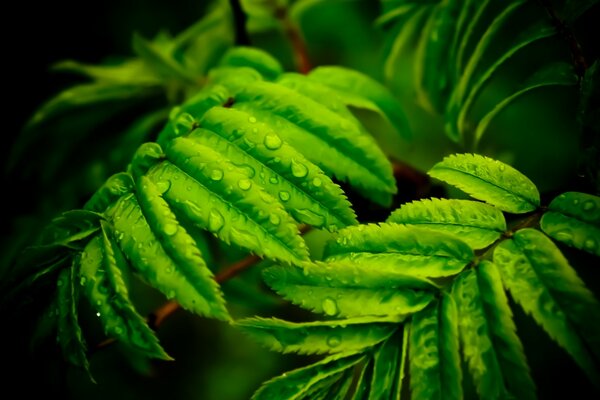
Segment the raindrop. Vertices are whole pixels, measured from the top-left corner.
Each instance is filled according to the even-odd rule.
[[[593,201],[592,200],[589,200],[585,201],[582,207],[584,211],[590,211],[594,209],[595,207],[595,205]]]
[[[272,184],[277,184],[278,182],[278,178],[277,176],[273,176],[269,178],[269,182]]]
[[[217,232],[223,227],[224,223],[224,219],[220,212],[214,209],[213,208],[210,212],[209,217],[209,222],[208,226],[209,230],[213,232]]]
[[[571,241],[573,237],[571,233],[568,231],[560,231],[555,234],[556,241],[557,240],[564,242],[569,242]]]
[[[341,343],[341,339],[340,336],[336,335],[331,335],[333,336],[328,337],[327,341],[327,345],[332,348],[338,347]]]
[[[210,177],[213,181],[219,181],[223,179],[223,171],[220,169],[216,169],[212,170]]]
[[[171,299],[175,297],[175,292],[174,290],[170,290],[167,294],[167,296],[170,300]]]
[[[312,184],[316,187],[320,187],[322,184],[322,180],[320,178],[316,177],[312,180]]]
[[[176,234],[178,228],[177,225],[169,223],[165,225],[164,229],[164,233],[169,236],[172,236]]]
[[[257,121],[257,120],[254,116],[250,116],[252,117],[249,117],[248,121],[251,123],[256,123]]]
[[[238,187],[243,190],[245,191],[250,189],[252,186],[252,181],[248,179],[242,179],[238,181]]]
[[[264,144],[266,148],[271,150],[275,150],[280,148],[282,144],[282,140],[276,135],[272,134],[269,134],[265,136],[264,140]]]
[[[302,178],[306,176],[308,172],[308,171],[307,167],[303,164],[292,159],[291,167],[292,175],[298,178]]]
[[[290,197],[290,193],[286,191],[280,191],[279,193],[279,197],[281,201],[285,202],[289,201]]]
[[[587,239],[584,243],[584,247],[590,250],[592,250],[596,248],[596,244],[594,240],[592,239]]]
[[[85,285],[87,281],[86,277],[81,276],[83,277],[80,278],[80,282],[79,282],[81,286],[84,286]]]
[[[273,225],[279,225],[280,223],[280,217],[275,214],[271,214],[269,220]]]
[[[123,329],[120,327],[115,327],[115,329],[114,330],[116,335],[121,335],[123,333]]]
[[[499,169],[501,172],[505,171],[505,166],[504,164],[500,164],[499,167]]]
[[[337,314],[338,312],[337,304],[335,300],[330,297],[328,297],[323,300],[322,305],[323,310],[325,314],[329,316],[333,316]]]

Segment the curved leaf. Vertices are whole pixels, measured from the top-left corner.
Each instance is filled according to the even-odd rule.
[[[459,327],[463,351],[480,398],[491,399],[498,399],[510,397],[521,399],[536,399],[535,389],[523,351],[522,345],[517,335],[511,312],[496,267],[491,262],[482,261],[476,270],[471,270],[460,275],[453,285],[453,295],[457,304],[459,319]]]
[[[584,284],[552,241],[535,229],[524,229],[517,232],[512,239],[503,242],[494,250],[494,261],[500,268],[503,280],[516,302],[520,304],[553,339],[569,353],[595,384],[600,382],[600,374],[589,351],[597,357],[600,357],[600,305],[592,293]]]
[[[496,160],[476,154],[455,154],[447,157],[442,161],[434,165],[428,173],[432,177],[443,181],[457,187],[477,199],[482,200],[504,211],[515,213],[525,213],[536,209],[540,203],[540,197],[537,188],[528,178],[512,167]]]
[[[549,211],[544,214],[541,220],[541,227],[543,231],[551,237],[570,246],[583,250],[595,255],[600,256],[600,197],[578,192],[568,192],[562,194],[554,199],[549,206]]]
[[[288,372],[267,382],[252,396],[252,400],[279,400],[283,399],[290,400],[302,399],[313,386],[326,379],[341,372],[345,371],[357,364],[365,357],[359,354],[348,355],[343,353],[338,355],[334,355],[314,364]]]
[[[319,313],[323,313],[329,316],[350,317],[404,315],[415,312],[425,307],[433,298],[433,294],[426,291],[410,289],[415,287],[415,281],[399,273],[393,275],[389,273],[383,273],[375,269],[349,263],[318,263],[307,264],[302,268],[289,268],[278,266],[268,268],[263,271],[263,276],[267,284],[283,297],[304,308]]]
[[[402,363],[401,357],[403,352],[402,346],[402,333],[398,330],[378,347],[373,356],[373,369],[371,383],[369,390],[369,399],[394,399],[399,391],[401,382],[397,380],[398,372]]]
[[[392,223],[376,225],[372,224],[346,228],[337,233],[335,241],[328,242],[325,252],[326,261],[351,263],[356,268],[375,271],[383,276],[402,276],[419,279],[451,276],[461,271],[473,258],[473,252],[467,244],[449,235],[413,227],[407,227]]]
[[[85,289],[85,294],[100,320],[106,333],[139,350],[148,356],[163,359],[170,359],[162,348],[153,332],[135,309],[129,298],[128,291],[122,276],[123,269],[127,268],[125,259],[111,239],[103,228],[102,236],[97,236],[89,242],[81,256],[81,275],[80,282]]]
[[[445,295],[439,301],[431,304],[426,308],[415,314],[411,318],[409,358],[410,362],[411,390],[414,399],[462,399],[463,395],[461,383],[462,374],[458,349],[458,320],[456,306],[452,297]]]
[[[454,200],[432,198],[404,204],[390,215],[386,221],[396,223],[423,228],[448,234],[467,243],[472,249],[482,249],[493,243],[507,230],[506,222],[502,213],[496,208],[479,202],[464,200]]]
[[[301,354],[315,354],[349,352],[354,353],[375,345],[390,336],[398,327],[399,318],[391,318],[389,322],[378,319],[362,318],[302,323],[294,323],[277,319],[251,318],[236,322],[236,326],[266,347],[274,351],[285,353],[295,352]]]
[[[310,79],[321,83],[339,91],[341,95],[349,105],[361,108],[363,102],[359,101],[352,101],[357,97],[369,100],[380,110],[378,113],[388,120],[403,137],[410,138],[411,134],[407,119],[403,111],[403,108],[399,100],[394,97],[386,87],[370,77],[357,71],[338,66],[321,66],[312,70],[309,74]],[[378,111],[376,108],[371,111]]]
[[[391,195],[397,191],[391,167],[382,151],[371,136],[359,130],[338,114],[328,109],[311,99],[283,86],[267,82],[253,82],[240,87],[233,89],[235,101],[234,108],[240,108],[248,112],[260,120],[278,128],[277,133],[285,140],[304,154],[309,159],[329,173],[342,180],[346,180],[368,197],[384,204],[391,202]]]
[[[255,122],[249,114],[238,110],[215,107],[205,113],[200,122],[203,129],[194,131],[190,137],[197,142],[212,148],[225,155],[234,163],[243,167],[249,179],[261,186],[275,198],[279,198],[287,211],[300,222],[320,228],[324,227],[330,230],[356,223],[356,218],[341,189],[317,167],[291,146],[282,140],[272,128],[260,122]]]
[[[223,56],[220,62],[220,65],[234,67],[249,67],[254,69],[260,73],[266,80],[274,80],[283,73],[283,69],[280,63],[268,53],[257,48],[238,46],[228,50]]]
[[[84,368],[89,376],[89,363],[86,353],[86,345],[81,328],[78,321],[78,310],[79,292],[78,287],[75,283],[77,271],[76,267],[78,263],[74,262],[70,267],[62,270],[57,281],[58,315],[57,323],[58,327],[58,341],[61,347],[63,354],[68,361],[74,365]]]

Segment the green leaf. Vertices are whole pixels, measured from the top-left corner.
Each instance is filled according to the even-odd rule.
[[[284,353],[315,354],[349,352],[355,353],[372,346],[384,340],[393,333],[398,326],[399,319],[394,317],[385,322],[379,319],[363,318],[348,319],[331,321],[320,321],[304,323],[294,323],[276,319],[254,318],[246,319],[236,322],[236,326],[266,347],[272,350]]]
[[[591,354],[600,357],[600,304],[588,288],[584,284],[554,243],[539,231],[532,229],[524,229],[517,232],[512,239],[503,242],[494,250],[494,262],[498,265],[502,275],[502,279],[515,301],[521,305],[551,337],[555,341],[568,352],[595,384],[600,383],[600,374]]]
[[[260,49],[249,47],[238,46],[230,49],[224,54],[220,62],[220,66],[241,67],[249,67],[254,69],[260,73],[266,80],[274,80],[283,73],[283,69],[280,63],[268,53]]]
[[[583,250],[595,255],[600,256],[600,197],[578,192],[568,192],[562,194],[554,199],[549,206],[549,211],[544,214],[541,220],[541,227],[543,231],[551,237],[572,247]]]
[[[204,114],[199,124],[205,129],[197,129],[189,136],[194,140],[225,155],[234,163],[243,167],[248,179],[261,186],[270,194],[281,201],[286,210],[298,221],[320,228],[327,228],[331,230],[356,223],[356,218],[341,189],[315,165],[305,159],[303,155],[281,139],[273,129],[267,125],[253,120],[249,114],[237,110],[215,107]]]
[[[313,100],[283,86],[267,82],[253,82],[233,89],[235,101],[234,108],[243,109],[260,120],[274,127],[280,136],[326,172],[348,182],[364,195],[382,204],[391,203],[391,195],[397,191],[391,165],[372,137],[356,128],[351,122]]]
[[[462,375],[460,363],[458,336],[458,318],[455,303],[451,296],[443,295],[441,299],[412,316],[410,332],[410,366],[411,388],[412,397],[416,399],[462,399],[463,395],[461,383]]]
[[[577,76],[571,64],[562,62],[549,64],[533,74],[512,94],[508,97],[504,99],[499,103],[480,120],[476,127],[474,138],[476,143],[478,143],[492,120],[516,99],[532,90],[542,87],[549,86],[571,86],[577,84]]]
[[[354,269],[364,269],[366,274],[377,274],[388,278],[397,277],[413,278],[424,282],[428,282],[425,278],[434,278],[451,276],[461,271],[474,257],[472,249],[464,242],[447,234],[427,230],[414,227],[408,227],[392,223],[385,223],[378,225],[372,224],[346,228],[337,233],[335,241],[328,242],[325,252],[326,261],[351,263]]]
[[[358,98],[367,99],[377,106],[380,111],[376,109],[371,109],[387,119],[403,137],[410,138],[411,134],[407,119],[403,111],[403,108],[399,100],[395,98],[385,86],[368,76],[359,72],[344,67],[334,66],[321,66],[312,70],[309,74],[310,79],[316,81],[333,88],[339,91],[341,96],[346,100],[347,104],[360,108],[365,103],[360,100],[356,102],[352,100]]]
[[[510,35],[508,43],[503,46],[502,52],[487,69],[479,73],[481,66],[485,61],[487,54],[494,43],[498,42],[498,38],[503,30],[514,20],[514,15],[522,11],[523,6],[527,5],[526,1],[521,0],[508,4],[505,9],[500,10],[478,41],[460,79],[457,83],[448,105],[446,115],[446,130],[451,139],[456,140],[463,138],[467,129],[467,117],[481,91],[501,66],[522,49],[533,43],[556,33],[555,29],[545,18],[537,20],[525,29],[517,31],[517,34]],[[481,136],[476,136],[477,142]]]
[[[85,288],[85,294],[100,320],[106,334],[141,351],[148,356],[163,359],[170,359],[160,345],[154,333],[148,326],[142,316],[138,314],[130,300],[127,287],[122,276],[127,267],[125,259],[106,230],[110,229],[105,225],[101,235],[97,236],[89,242],[81,256],[81,273],[80,284]]]
[[[160,79],[152,72],[142,60],[136,59],[129,59],[115,65],[98,65],[86,64],[71,60],[65,60],[54,65],[53,69],[58,71],[76,73],[90,78],[98,82],[110,84],[125,84],[129,85],[133,84],[146,85],[153,84],[157,85],[161,83]]]
[[[476,154],[455,154],[447,157],[442,161],[434,165],[428,174],[435,178],[457,187],[477,199],[482,200],[504,211],[515,213],[523,213],[535,210],[540,204],[539,192],[534,184],[528,178],[512,167],[496,160]]]
[[[131,192],[134,187],[134,183],[130,174],[121,172],[111,176],[92,196],[86,203],[84,209],[100,213],[105,211],[108,207],[119,199],[123,195]]]
[[[164,250],[177,265],[178,269],[201,296],[204,301],[196,304],[195,311],[201,315],[223,320],[229,320],[230,318],[219,286],[213,277],[212,273],[208,268],[196,243],[179,222],[162,196],[157,186],[147,176],[141,176],[137,183],[138,201],[149,225],[161,244]]]
[[[77,272],[77,262],[75,261],[70,267],[62,270],[57,281],[58,311],[58,340],[63,354],[67,361],[76,366],[84,368],[87,373],[91,376],[89,368],[89,364],[86,353],[86,346],[82,331],[78,321],[78,313],[79,287],[75,283],[75,279]]]
[[[402,351],[400,357],[400,364],[397,371],[397,375],[396,380],[398,389],[395,396],[392,400],[401,400],[406,376],[406,365],[409,359],[408,355],[409,351],[409,339],[412,328],[412,324],[410,320],[403,325],[402,346]]]
[[[252,396],[252,400],[280,400],[284,399],[289,400],[302,399],[313,386],[326,379],[341,372],[345,371],[357,364],[365,357],[360,354],[347,355],[342,353],[331,356],[314,364],[288,372],[267,382]]]
[[[148,66],[165,79],[173,79],[178,80],[193,86],[197,86],[199,81],[169,54],[163,49],[155,43],[148,41],[136,33],[133,38],[133,49],[136,54],[148,64]]]
[[[165,151],[168,160],[158,164],[148,172],[149,176],[159,187],[165,199],[173,208],[177,209],[198,226],[208,230],[227,243],[234,243],[257,254],[291,263],[300,263],[308,259],[308,250],[291,217],[287,214],[278,200],[270,195],[260,186],[253,184],[244,169],[213,149],[186,137],[180,137],[170,141]]]
[[[531,379],[521,343],[517,335],[510,308],[495,265],[488,261],[482,261],[476,270],[471,270],[460,275],[453,287],[453,296],[457,303],[460,333],[463,353],[480,397],[486,399],[497,399],[511,397],[521,399],[536,399],[535,387]]]
[[[401,347],[402,341],[402,335],[398,329],[397,331],[378,347],[373,356],[373,369],[369,394],[368,398],[373,400],[380,399],[387,399],[391,400],[395,398],[399,390],[397,378],[397,372],[401,364],[401,357],[403,351]]]
[[[400,271],[394,274],[351,263],[318,263],[307,264],[302,268],[288,268],[281,266],[270,267],[263,271],[263,276],[267,284],[283,297],[304,308],[330,316],[347,317],[378,316],[390,316],[410,314],[423,308],[434,298],[431,292],[411,289],[416,286],[414,280],[406,277]]]
[[[423,228],[448,234],[467,243],[472,249],[482,249],[496,241],[507,229],[503,214],[496,208],[479,202],[464,200],[454,200],[432,198],[404,204],[390,215],[386,221],[396,223]]]
[[[354,400],[368,400],[370,391],[373,373],[373,369],[374,361],[372,356],[368,358],[368,359],[363,367],[358,380],[355,391],[352,398]]]

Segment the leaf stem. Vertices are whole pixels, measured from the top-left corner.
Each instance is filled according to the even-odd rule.
[[[239,0],[229,0],[230,6],[232,13],[234,28],[235,40],[234,38],[235,45],[244,46],[251,46],[250,38],[246,29],[246,23],[247,17],[242,8]]]
[[[306,43],[297,25],[289,16],[289,14],[286,8],[277,6],[274,11],[274,15],[281,24],[283,28],[284,33],[289,41],[293,52],[297,71],[303,74],[307,74],[312,68]]]

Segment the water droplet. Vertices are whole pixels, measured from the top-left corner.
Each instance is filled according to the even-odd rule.
[[[114,331],[116,335],[121,335],[123,333],[123,329],[120,327],[116,327],[115,326]]]
[[[101,314],[99,313],[101,312],[97,312],[96,315],[98,317],[100,317]]]
[[[590,250],[594,250],[596,248],[596,244],[594,240],[590,238],[591,239],[587,239],[584,243],[584,247]]]
[[[217,232],[223,227],[224,223],[224,219],[220,212],[214,209],[213,208],[210,212],[209,217],[209,225],[208,227],[211,232]]]
[[[164,229],[164,233],[169,236],[172,236],[176,234],[178,228],[177,225],[169,223],[165,225]]]
[[[327,345],[332,348],[338,347],[341,343],[341,339],[340,336],[335,335],[331,335],[333,336],[328,337],[327,341]]]
[[[582,207],[584,211],[589,211],[593,210],[596,206],[592,200],[588,200],[584,202]]]
[[[563,242],[571,242],[571,241],[573,237],[571,233],[571,232],[564,230],[566,231],[560,231],[555,234],[556,241],[557,240]]]
[[[271,150],[275,150],[280,148],[282,144],[282,141],[277,135],[273,134],[269,134],[265,136],[264,140],[264,144],[266,148]]]
[[[275,214],[271,214],[269,218],[269,221],[274,225],[279,225],[280,223],[280,218],[279,216]]]
[[[86,284],[87,280],[87,278],[82,276],[83,277],[81,277],[79,282],[81,286],[84,286]]]
[[[316,187],[320,187],[322,184],[322,180],[320,178],[316,177],[312,180],[312,184]]]
[[[277,184],[278,182],[278,178],[277,176],[273,176],[269,178],[269,182],[272,184]]]
[[[242,179],[238,181],[238,187],[243,190],[245,191],[250,189],[252,186],[252,181],[248,179]]]
[[[215,169],[213,170],[212,171],[210,177],[213,181],[219,181],[223,179],[224,174],[222,170],[220,169]]]
[[[579,199],[574,199],[573,202],[574,206],[575,205],[579,204]]]
[[[167,294],[167,298],[171,299],[175,297],[175,291],[173,290],[169,290],[169,292]]]
[[[252,117],[249,117],[248,121],[251,123],[256,123],[257,121],[257,120],[254,116],[250,116]]]
[[[188,191],[192,191],[192,187],[191,186],[187,186],[186,189]]]
[[[64,283],[62,279],[58,279],[57,282],[57,286],[59,287],[63,285]]]
[[[285,202],[289,201],[290,197],[290,193],[286,191],[280,191],[279,193],[279,197],[281,201]]]
[[[325,314],[329,316],[333,316],[337,314],[338,312],[337,304],[335,300],[332,298],[328,297],[323,300],[322,305],[323,310]]]
[[[505,171],[506,168],[504,164],[500,164],[499,166],[499,170],[502,172]]]
[[[291,167],[292,175],[298,178],[302,178],[306,176],[308,172],[308,171],[307,167],[303,164],[292,159]]]

